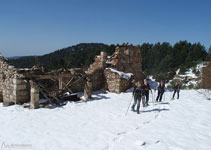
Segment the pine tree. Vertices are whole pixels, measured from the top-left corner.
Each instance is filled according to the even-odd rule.
[[[208,48],[208,52],[211,56],[211,45],[209,49]]]

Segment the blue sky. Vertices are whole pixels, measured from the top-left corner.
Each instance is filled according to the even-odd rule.
[[[152,43],[168,41],[172,44],[181,40],[186,40],[193,43],[195,42],[199,42],[208,48],[211,44],[211,0],[123,0],[0,0],[0,51],[5,57],[12,56],[39,55],[48,53],[58,49],[84,42],[94,42],[112,44],[127,42],[137,45],[146,42]]]

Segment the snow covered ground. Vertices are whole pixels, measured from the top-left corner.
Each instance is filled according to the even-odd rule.
[[[129,111],[126,117],[124,116],[131,99],[131,92],[117,94],[113,93],[101,94],[97,94],[93,95],[94,99],[86,102],[78,103],[69,103],[63,107],[52,109],[43,109],[31,110],[17,106],[4,107],[0,103],[0,149],[11,149],[12,144],[27,144],[32,146],[24,149],[43,150],[200,150],[211,150],[211,101],[205,100],[205,98],[197,92],[193,90],[182,90],[180,100],[170,101],[171,92],[165,92],[165,101],[153,105],[152,101],[152,95],[150,95],[150,106],[141,111],[141,114]]]
[[[179,74],[180,70],[179,68],[176,72],[176,76],[175,74],[174,79],[170,80],[166,85],[166,86],[170,86],[172,81],[175,80],[181,81],[183,81],[181,80],[186,81],[182,83],[183,87],[185,86],[191,89],[195,87],[195,88],[197,87],[198,89],[198,86],[201,82],[202,72],[202,68],[207,66],[207,62],[202,62],[198,64],[194,67],[188,69],[184,74]]]

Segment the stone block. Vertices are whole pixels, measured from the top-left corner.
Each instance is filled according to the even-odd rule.
[[[33,109],[39,108],[39,88],[36,86],[32,84],[31,85],[31,95],[30,104],[30,108]]]
[[[6,107],[16,104],[12,101],[4,101],[3,104],[4,107]]]
[[[16,84],[12,87],[14,87],[14,90],[20,91],[18,90],[23,90],[27,89],[27,85],[25,84]]]
[[[13,93],[15,96],[28,96],[29,95],[29,91],[27,90],[22,90],[18,91],[14,90]]]
[[[24,80],[16,78],[13,79],[13,84],[17,84],[15,85],[19,84],[23,84],[24,82]]]

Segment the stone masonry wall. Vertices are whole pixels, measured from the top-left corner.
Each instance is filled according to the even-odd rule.
[[[112,69],[105,69],[104,73],[106,82],[106,87],[110,92],[114,92],[119,93],[124,92],[132,86],[133,75],[128,75],[122,72],[118,73]],[[123,77],[125,76],[129,76],[127,78]],[[123,74],[124,74],[124,76],[120,75]]]
[[[109,66],[111,68],[116,69],[116,71],[120,71],[123,73],[131,73],[135,76],[132,77],[137,81],[142,80],[146,77],[145,76],[142,71],[142,66],[141,61],[142,61],[141,57],[141,53],[139,48],[135,46],[125,44],[125,45],[116,48],[115,52],[111,57],[107,57],[107,55],[105,52],[101,52],[101,55],[96,57],[95,62],[91,65],[90,66],[86,73],[90,77],[92,84],[92,90],[98,90],[103,88],[107,88],[110,91],[119,93],[126,90],[126,89],[130,88],[132,80],[127,80],[123,78],[116,73],[110,71],[106,69],[105,71],[105,68]]]
[[[21,78],[24,77],[21,73],[20,75],[18,71],[14,66],[10,65],[9,65],[8,61],[2,56],[0,54],[0,92],[2,95],[0,94],[0,101],[7,102],[21,103],[29,101],[30,99],[29,94],[30,96],[29,90],[29,86],[27,82]]]
[[[142,71],[142,61],[140,49],[136,46],[126,45],[122,45],[124,46],[116,47],[116,48],[114,56],[112,60],[112,68],[116,68],[119,72],[120,71],[127,73],[133,73],[134,75],[135,80],[143,80],[145,76]]]
[[[101,52],[101,55],[96,57],[95,62],[92,64],[90,66],[86,72],[86,73],[89,77],[92,83],[92,90],[95,91],[95,90],[99,90],[104,87],[104,70],[106,66],[107,54],[105,52]]]
[[[202,71],[203,72],[202,79],[202,88],[207,89],[211,89],[211,62],[209,62],[209,63],[206,68],[205,66]]]

